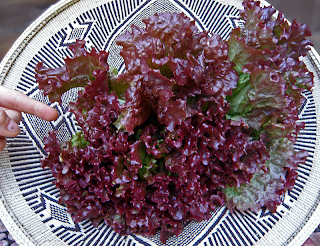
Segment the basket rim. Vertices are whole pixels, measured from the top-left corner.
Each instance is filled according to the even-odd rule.
[[[2,85],[15,60],[28,43],[49,21],[57,16],[66,9],[78,2],[83,0],[60,0],[60,1],[52,5],[41,15],[25,29],[25,30],[14,43],[0,63],[0,85]],[[0,190],[0,217],[3,223],[18,245],[35,246],[36,244],[32,238],[23,230],[23,227],[11,212],[10,208],[7,204],[1,189]],[[317,203],[314,208],[313,212],[310,212],[310,217],[306,223],[293,233],[288,246],[300,245],[308,239],[311,234],[319,226],[319,221],[316,219],[320,217],[320,195],[317,199]],[[320,62],[320,56],[312,46],[309,52]],[[259,0],[263,6],[271,6],[271,4],[264,0]],[[227,0],[217,0],[215,1],[226,3],[229,1]],[[103,0],[104,4],[113,0]],[[241,2],[244,0],[236,0]],[[317,131],[319,131],[318,127]]]
[[[53,18],[72,5],[82,0],[60,0],[60,1],[52,5],[43,13],[27,27],[14,43],[2,60],[0,64],[0,85],[2,85],[15,60],[28,43],[41,29],[44,26]],[[34,246],[36,245],[33,239],[24,231],[22,226],[11,212],[11,210],[6,201],[4,197],[1,188],[0,191],[0,217],[2,222],[17,244],[23,246]]]

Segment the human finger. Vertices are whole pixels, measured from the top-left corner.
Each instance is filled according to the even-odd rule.
[[[6,141],[6,137],[0,136],[0,151],[2,151],[6,145],[7,139]]]
[[[0,106],[10,109],[31,114],[36,116],[44,120],[51,121],[57,119],[58,115],[58,112],[53,108],[39,101],[35,100],[20,92],[4,87],[5,86],[0,86],[0,95],[1,93],[0,102]]]
[[[17,136],[20,132],[20,128],[16,122],[8,116],[4,108],[0,108],[0,136],[7,137],[13,137]]]
[[[5,108],[4,108],[8,117],[15,121],[17,123],[19,123],[20,122],[22,117],[21,112],[18,111]]]

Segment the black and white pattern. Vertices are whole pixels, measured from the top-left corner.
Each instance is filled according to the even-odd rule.
[[[35,65],[42,61],[49,67],[58,67],[63,66],[63,58],[71,56],[71,52],[67,49],[67,45],[74,43],[76,39],[86,39],[88,49],[94,47],[99,50],[106,50],[110,52],[109,59],[109,64],[117,68],[120,72],[124,70],[123,60],[119,56],[120,47],[115,44],[115,38],[129,29],[132,24],[140,26],[144,24],[140,21],[153,14],[167,11],[174,12],[183,12],[191,18],[196,20],[198,29],[220,34],[222,38],[227,39],[232,28],[242,24],[238,22],[238,9],[232,6],[228,6],[213,0],[196,1],[192,0],[154,0],[150,1],[142,0],[113,0],[84,12],[50,38],[29,62],[22,74],[17,89],[32,97],[51,105],[39,90],[35,81],[34,72]],[[64,207],[58,203],[59,193],[52,182],[54,180],[49,169],[41,169],[40,159],[45,155],[43,139],[51,130],[59,130],[58,138],[62,140],[70,138],[79,128],[72,114],[67,112],[67,104],[76,99],[77,89],[65,93],[62,105],[52,104],[59,111],[59,118],[54,122],[45,122],[31,115],[23,115],[21,133],[18,137],[8,140],[8,148],[13,174],[25,201],[35,214],[65,245],[78,245],[95,246],[110,245],[114,246],[149,245],[163,245],[159,239],[159,235],[148,238],[137,235],[121,236],[115,233],[112,228],[102,223],[96,229],[88,219],[79,223],[74,223]],[[294,205],[308,180],[313,164],[313,154],[315,150],[316,134],[316,110],[312,92],[305,92],[306,101],[300,111],[300,120],[306,122],[306,128],[302,130],[295,148],[308,150],[309,154],[306,163],[298,167],[299,176],[293,189],[284,196],[283,202],[274,214],[262,209],[259,213],[247,211],[230,213],[224,206],[216,209],[210,220],[199,223],[189,223],[179,237],[173,236],[167,241],[167,245],[253,245],[264,237]]]

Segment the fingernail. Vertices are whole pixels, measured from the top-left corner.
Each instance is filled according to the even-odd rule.
[[[10,120],[7,126],[7,130],[11,132],[18,132],[20,130],[18,125],[15,121],[11,120]]]

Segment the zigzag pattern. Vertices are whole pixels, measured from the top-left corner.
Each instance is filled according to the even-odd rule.
[[[43,60],[48,67],[63,67],[63,58],[72,55],[66,45],[73,42],[75,37],[83,37],[87,42],[87,48],[95,47],[99,50],[108,50],[110,54],[109,59],[110,65],[116,67],[119,71],[123,71],[124,67],[119,55],[120,48],[115,44],[115,37],[129,29],[132,24],[141,25],[141,19],[158,12],[171,11],[169,12],[184,11],[188,16],[197,19],[198,28],[220,34],[222,38],[227,39],[230,33],[231,28],[241,24],[237,22],[238,10],[234,7],[223,5],[213,0],[205,0],[201,1],[185,0],[181,1],[171,0],[146,1],[142,0],[114,0],[83,13],[71,23],[52,36],[24,70],[17,89],[24,93],[48,104],[50,103],[39,90],[35,81],[34,72],[35,65]],[[225,208],[220,208],[215,212],[210,220],[199,223],[189,223],[182,234],[167,241],[167,245],[220,245],[252,245],[263,237],[290,209],[298,198],[308,180],[313,163],[313,155],[315,148],[316,132],[315,107],[312,92],[305,92],[306,101],[300,111],[301,120],[306,123],[305,129],[301,131],[295,146],[296,150],[305,149],[310,153],[306,163],[298,167],[299,176],[294,187],[285,197],[283,203],[275,215],[263,210],[259,213],[247,212],[236,212],[232,214]],[[45,209],[43,198],[45,196],[57,201],[59,197],[59,192],[52,183],[54,179],[48,169],[41,169],[40,160],[46,153],[43,149],[43,139],[51,130],[59,130],[58,137],[62,140],[69,139],[73,133],[80,130],[72,114],[67,112],[68,103],[76,99],[77,90],[73,90],[64,94],[63,105],[52,104],[59,111],[59,117],[57,121],[49,123],[29,115],[23,115],[23,127],[22,132],[18,137],[8,140],[12,169],[19,187],[26,202],[35,212],[39,217]],[[111,245],[115,246],[152,245],[163,245],[159,239],[159,235],[148,238],[133,235],[126,237],[118,235],[108,226],[102,223],[96,229],[88,219],[78,224],[80,230],[76,231],[64,226],[51,226],[52,218],[43,221],[48,224],[53,233],[68,245],[83,245],[94,246]]]

